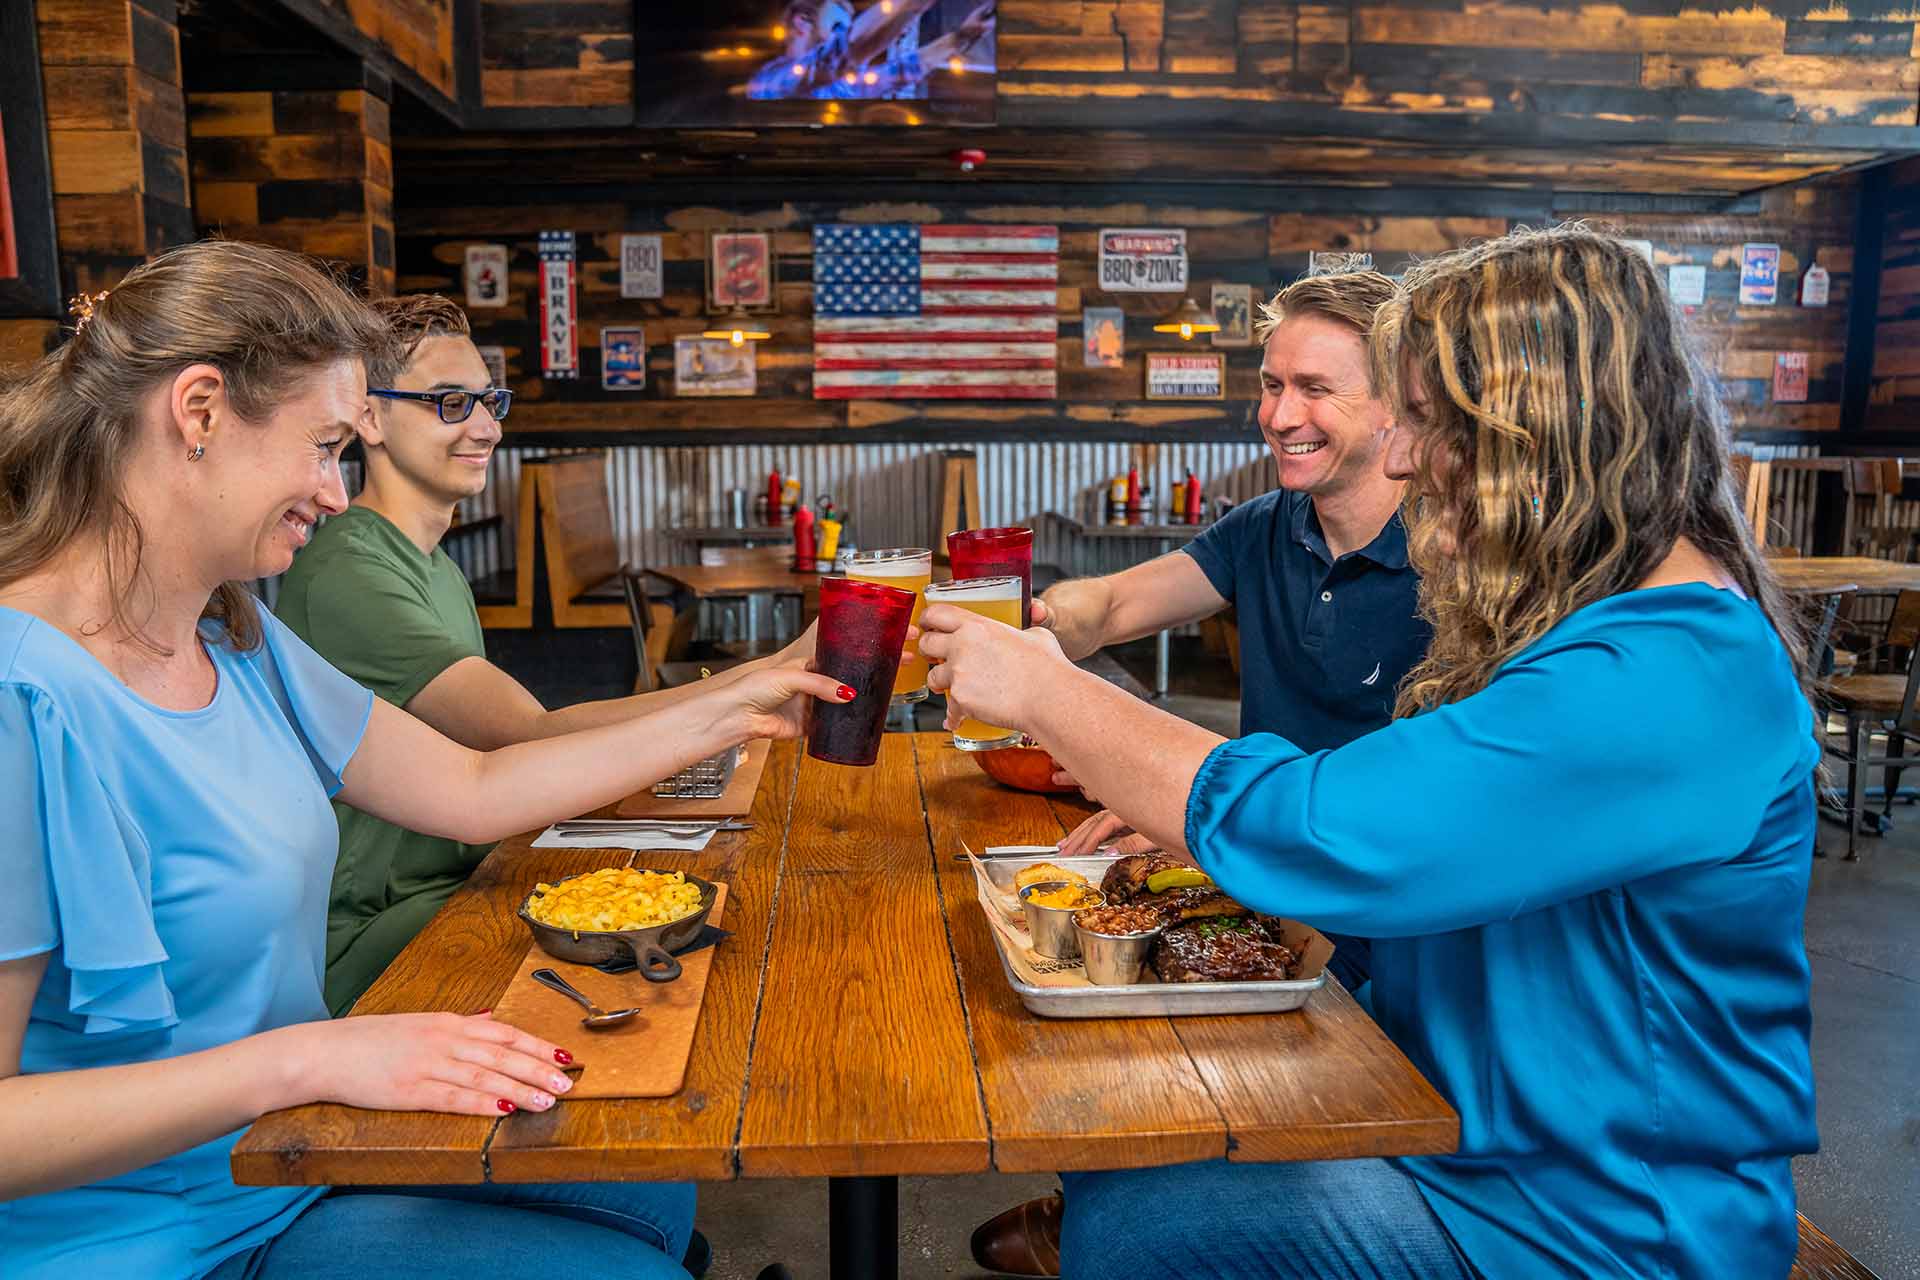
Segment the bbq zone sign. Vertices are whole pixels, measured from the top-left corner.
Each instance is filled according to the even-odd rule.
[[[1099,287],[1104,290],[1119,292],[1185,292],[1189,282],[1186,231],[1182,229],[1105,229],[1100,232]]]

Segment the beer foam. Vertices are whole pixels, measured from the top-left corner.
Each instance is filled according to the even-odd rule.
[[[1019,600],[1022,596],[1022,580],[1017,577],[1001,577],[968,579],[947,583],[937,583],[929,587],[927,595],[929,602],[945,602]]]
[[[912,555],[897,555],[893,552],[865,553],[850,560],[848,573],[868,578],[912,578],[930,575],[932,551],[924,550]],[[889,559],[864,558],[865,554],[894,557]]]

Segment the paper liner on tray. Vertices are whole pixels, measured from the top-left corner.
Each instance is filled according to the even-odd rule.
[[[976,879],[976,891],[983,913],[1004,957],[1020,981],[1035,987],[1065,989],[1093,987],[1081,958],[1055,959],[1034,955],[1022,905],[1014,895],[1002,891],[992,882],[980,857],[963,844]],[[1309,981],[1321,974],[1334,951],[1333,944],[1311,927],[1290,919],[1276,918],[1284,942],[1301,960],[1292,981]],[[1231,986],[1239,984],[1162,984],[1150,965],[1143,970],[1141,984],[1181,986]],[[1025,851],[1020,847],[992,847],[987,854]],[[1060,861],[1056,850],[1052,859],[1036,849],[1034,861]]]

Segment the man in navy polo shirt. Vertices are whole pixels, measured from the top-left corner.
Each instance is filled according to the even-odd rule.
[[[1309,751],[1338,747],[1388,723],[1399,681],[1427,648],[1431,631],[1417,616],[1417,577],[1409,563],[1399,507],[1404,485],[1386,477],[1381,463],[1391,422],[1386,408],[1369,394],[1366,344],[1374,312],[1393,290],[1387,277],[1370,271],[1308,277],[1293,284],[1263,307],[1265,338],[1259,425],[1278,465],[1279,488],[1235,509],[1182,550],[1108,577],[1067,582],[1048,592],[1036,614],[1054,630],[1069,657],[1203,619],[1231,605],[1237,609],[1241,652],[1241,734],[1275,733]],[[1105,812],[1087,821],[1062,846],[1079,853],[1126,831],[1118,819]]]
[[[1429,646],[1431,630],[1417,615],[1417,577],[1410,566],[1399,508],[1404,486],[1383,473],[1390,414],[1370,393],[1366,349],[1375,311],[1394,291],[1386,276],[1369,271],[1305,277],[1262,307],[1265,349],[1258,423],[1278,465],[1279,489],[1238,507],[1183,549],[1111,576],[1062,583],[1035,604],[1035,621],[1053,629],[1068,657],[1079,659],[1101,648],[1202,620],[1231,605],[1237,610],[1241,653],[1241,734],[1276,733],[1307,751],[1336,748],[1389,722],[1398,684]],[[983,1267],[1017,1275],[1057,1275],[1061,1200],[1056,1196],[1019,1205],[982,1225],[973,1235],[973,1254]],[[1102,811],[1062,841],[1062,853],[1085,853],[1101,843],[1139,841],[1116,815]],[[1367,980],[1365,940],[1336,937],[1335,973],[1351,988]]]

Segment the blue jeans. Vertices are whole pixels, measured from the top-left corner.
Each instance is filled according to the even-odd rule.
[[[692,1229],[696,1195],[691,1183],[569,1183],[565,1184],[488,1184],[475,1186],[338,1188],[316,1201],[273,1241],[223,1262],[205,1280],[360,1280],[378,1274],[402,1274],[412,1280],[553,1280],[557,1277],[607,1276],[630,1280],[688,1280],[680,1264]]]
[[[1327,1162],[1232,1164],[1224,1160],[1168,1167],[1061,1175],[1065,1196],[1062,1259],[1065,1280],[1108,1280],[1112,1277],[1271,1277],[1275,1280],[1478,1280],[1408,1175],[1391,1162],[1378,1158]]]

